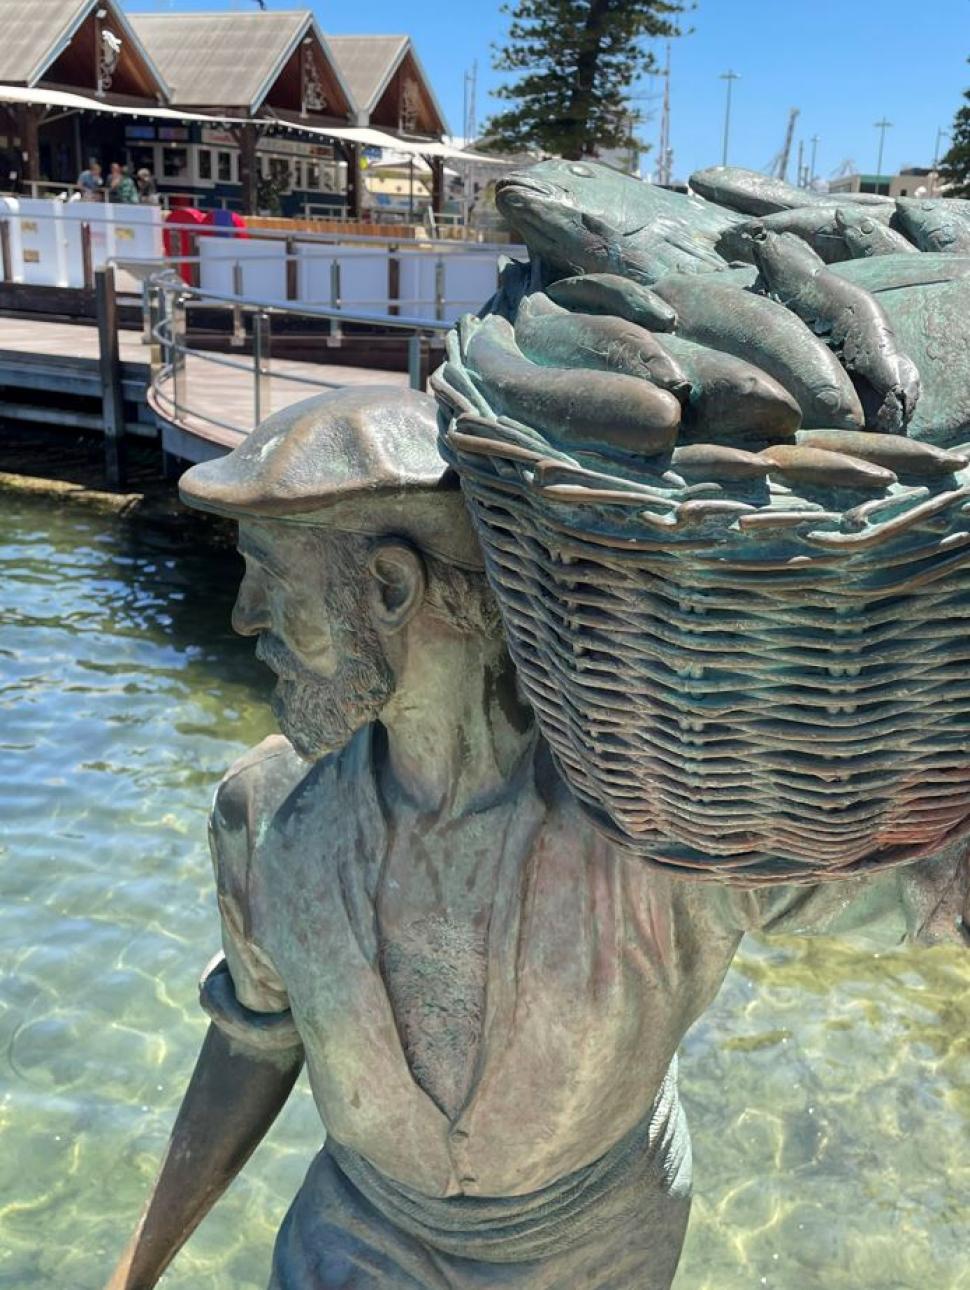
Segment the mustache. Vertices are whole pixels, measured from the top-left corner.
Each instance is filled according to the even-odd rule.
[[[255,656],[280,677],[296,677],[302,675],[306,670],[292,652],[279,638],[269,634],[260,634],[255,649]]]

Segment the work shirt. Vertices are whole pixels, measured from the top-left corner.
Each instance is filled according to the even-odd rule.
[[[290,1011],[305,1050],[312,1091],[329,1136],[390,1178],[430,1197],[525,1195],[594,1162],[647,1118],[685,1032],[714,998],[745,930],[832,933],[878,925],[882,941],[967,939],[958,917],[963,908],[966,865],[962,843],[927,861],[862,878],[752,892],[669,877],[611,842],[593,828],[556,772],[541,740],[519,770],[498,831],[483,821],[482,844],[496,866],[493,907],[488,930],[486,998],[475,1078],[463,1107],[450,1120],[411,1073],[380,968],[376,900],[389,837],[375,769],[374,726],[360,731],[343,750],[308,767],[279,735],[266,740],[232,767],[217,793],[210,827],[226,958],[239,1004],[260,1014]]]

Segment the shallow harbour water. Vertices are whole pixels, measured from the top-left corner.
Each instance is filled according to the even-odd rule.
[[[5,495],[0,510],[0,990],[0,1290],[98,1290],[123,1244],[145,1195],[206,1026],[195,1002],[195,978],[219,941],[204,825],[212,790],[226,765],[269,730],[266,674],[227,626],[238,568],[232,556],[114,519]],[[683,1047],[682,1086],[694,1136],[696,1200],[677,1290],[970,1290],[970,957],[950,949],[865,952],[826,939],[746,942],[715,1007],[696,1025]],[[275,1229],[323,1133],[303,1083],[270,1136],[161,1282],[165,1290],[264,1290]]]

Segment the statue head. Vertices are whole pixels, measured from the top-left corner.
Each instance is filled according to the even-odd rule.
[[[278,677],[272,705],[281,728],[301,755],[311,760],[342,746],[358,729],[385,714],[390,704],[406,702],[436,643],[502,639],[499,616],[484,578],[481,553],[455,479],[437,453],[434,403],[429,397],[395,387],[344,389],[301,402],[268,419],[228,456],[193,467],[182,478],[179,491],[189,505],[237,519],[246,570],[233,613],[233,626],[240,633],[257,637],[256,653]]]

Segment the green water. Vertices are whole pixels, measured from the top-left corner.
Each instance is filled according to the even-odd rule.
[[[210,794],[225,765],[269,730],[264,672],[227,627],[237,569],[233,558],[119,521],[7,495],[0,498],[0,1130],[0,1289],[98,1290],[127,1236],[155,1167],[204,1029],[195,1001],[195,977],[218,943],[204,828]],[[900,950],[877,957],[824,940],[747,944],[718,1002],[684,1044],[683,1087],[694,1133],[697,1200],[677,1290],[927,1290],[970,1290],[970,963],[955,950]],[[322,1134],[303,1087],[239,1180],[184,1250],[162,1284],[168,1290],[264,1290],[273,1233]]]

